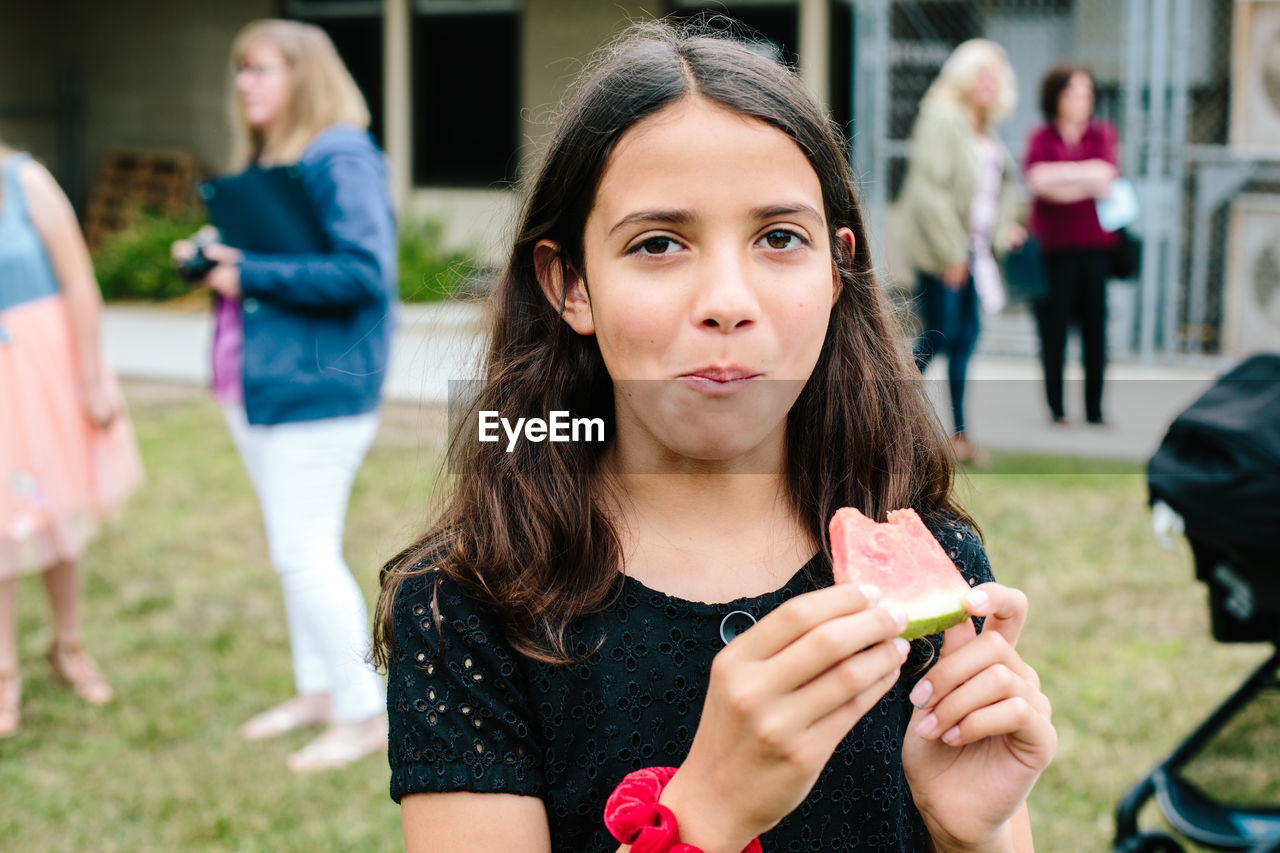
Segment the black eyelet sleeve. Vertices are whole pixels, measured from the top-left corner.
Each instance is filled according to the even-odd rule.
[[[407,580],[397,593],[393,614],[395,650],[388,665],[387,698],[390,729],[388,755],[391,771],[390,796],[398,803],[406,794],[460,791],[540,796],[544,785],[539,756],[533,746],[525,700],[527,692],[515,663],[515,653],[509,648],[491,616],[453,584],[434,572]]]

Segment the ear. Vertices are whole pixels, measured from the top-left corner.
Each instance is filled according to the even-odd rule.
[[[534,261],[535,273],[544,296],[576,333],[583,335],[594,334],[594,322],[585,283],[580,274],[567,265],[559,245],[552,240],[541,240],[534,247]]]
[[[833,291],[832,306],[836,303],[842,291],[843,285],[843,280],[840,274],[840,267],[851,263],[854,256],[854,250],[856,243],[854,235],[851,229],[847,227],[841,227],[835,232],[833,249],[834,257],[832,263]]]

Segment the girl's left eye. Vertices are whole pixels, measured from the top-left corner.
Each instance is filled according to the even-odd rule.
[[[654,256],[659,256],[669,254],[677,250],[680,246],[674,239],[662,236],[655,236],[642,241],[629,250],[629,254],[638,254]]]
[[[804,239],[793,231],[782,229],[775,229],[765,234],[761,239],[768,248],[776,250],[782,250],[793,249],[805,243]]]

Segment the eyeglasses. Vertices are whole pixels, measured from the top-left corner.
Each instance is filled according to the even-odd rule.
[[[289,69],[286,63],[265,63],[263,64],[244,64],[240,65],[236,68],[235,75],[237,77],[244,75],[259,79],[279,74]]]

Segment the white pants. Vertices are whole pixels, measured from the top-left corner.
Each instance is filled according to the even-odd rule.
[[[354,476],[377,430],[378,413],[265,426],[249,425],[242,406],[226,405],[223,414],[258,497],[273,565],[280,577],[290,637],[296,687],[298,694],[329,694],[334,719],[342,723],[367,719],[386,707],[381,678],[364,659],[369,647],[369,623],[364,598],[343,558],[342,541],[347,504]]]

